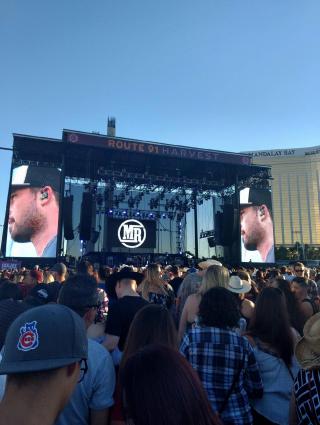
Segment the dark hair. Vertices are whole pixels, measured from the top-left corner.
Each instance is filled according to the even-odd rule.
[[[200,302],[198,315],[202,326],[223,328],[232,327],[237,327],[240,317],[239,307],[235,298],[231,292],[222,287],[214,287],[205,292],[202,297]]]
[[[177,333],[173,319],[168,310],[162,305],[151,304],[145,306],[137,312],[131,324],[127,338],[121,362],[121,366],[122,368],[129,356],[136,352],[140,349],[147,345],[156,343],[176,348],[178,344]]]
[[[307,289],[309,285],[308,284],[308,279],[304,277],[293,277],[295,278],[291,281],[297,283],[301,288],[305,288]]]
[[[279,270],[270,270],[267,274],[267,279],[274,279],[280,277],[280,273]]]
[[[305,320],[299,304],[291,288],[291,283],[287,280],[280,278],[276,278],[273,283],[276,284],[278,289],[281,290],[284,295],[286,300],[286,304],[289,316],[290,324],[294,328],[302,335],[303,331],[303,327]]]
[[[198,376],[186,359],[176,350],[160,345],[150,345],[131,356],[127,361],[120,374],[120,381],[123,389],[124,415],[126,419],[137,425],[212,425],[216,424],[212,409]]]
[[[66,280],[61,289],[59,294],[58,303],[65,305],[73,310],[83,317],[85,314],[91,307],[98,306],[100,302],[98,293],[96,280],[91,276],[83,274],[78,274]]]
[[[92,265],[89,261],[85,260],[81,261],[80,262],[77,266],[77,273],[80,274],[89,274],[90,268],[91,270],[93,266]]]
[[[282,358],[286,365],[290,365],[291,363],[294,350],[294,344],[292,332],[290,325],[288,313],[284,295],[279,289],[269,287],[262,290],[257,299],[256,307],[255,309],[249,325],[249,335],[259,338],[263,342],[268,343],[271,347],[277,351],[278,355]]]
[[[16,300],[20,300],[22,299],[22,295],[18,285],[8,280],[5,280],[0,286],[0,300],[11,299]]]
[[[171,266],[171,267],[169,271],[173,274],[175,275],[179,273],[179,267],[175,265]]]

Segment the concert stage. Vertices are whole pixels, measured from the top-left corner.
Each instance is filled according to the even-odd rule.
[[[107,257],[123,255],[131,256],[182,255],[188,250],[195,257],[224,256],[227,260],[240,261],[239,202],[239,191],[245,187],[269,188],[270,168],[252,165],[248,155],[144,141],[64,129],[61,140],[18,134],[13,135],[12,184],[9,189],[7,211],[2,243],[2,250],[5,258],[33,259],[48,263],[63,255],[81,257],[91,252],[108,253]],[[33,249],[33,239],[14,238],[15,218],[9,218],[9,201],[15,179],[22,166],[29,166],[29,171],[38,167],[43,174],[58,170],[60,176],[58,222],[55,255],[39,255],[40,248]],[[50,181],[44,177],[39,206],[45,208],[47,195],[50,191]],[[194,140],[194,145],[201,145],[201,140]],[[43,252],[48,252],[47,246]]]

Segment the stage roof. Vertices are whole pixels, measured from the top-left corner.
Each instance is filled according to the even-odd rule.
[[[249,155],[212,150],[187,147],[108,136],[71,130],[63,130],[62,140],[19,134],[14,134],[14,161],[33,161],[41,163],[47,163],[64,166],[66,176],[76,178],[87,178],[93,180],[102,180],[113,177],[118,181],[126,181],[131,180],[137,184],[147,181],[169,185],[176,187],[184,186],[204,190],[212,189],[218,191],[234,184],[237,178],[239,181],[251,178],[269,179],[269,168],[255,165],[251,165],[251,159]]]

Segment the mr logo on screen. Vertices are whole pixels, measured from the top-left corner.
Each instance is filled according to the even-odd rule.
[[[118,239],[122,245],[128,248],[137,248],[141,246],[144,242],[146,238],[147,233],[145,227],[141,222],[137,220],[130,219],[121,223],[118,229]]]

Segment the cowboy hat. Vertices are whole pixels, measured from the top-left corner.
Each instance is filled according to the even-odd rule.
[[[251,284],[248,282],[244,280],[241,280],[239,276],[236,276],[234,275],[230,277],[227,289],[232,292],[240,294],[241,293],[246,293],[250,291],[251,289]]]

